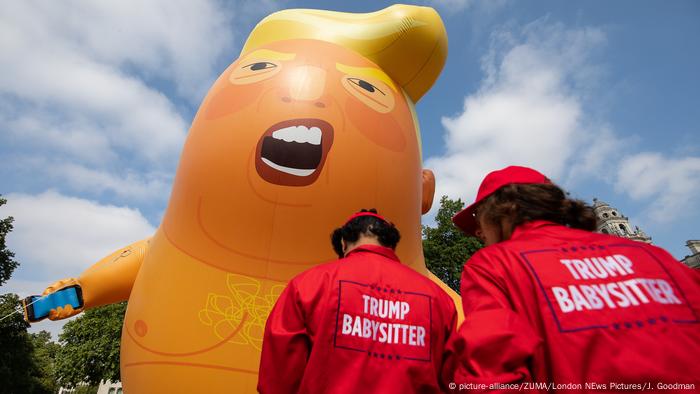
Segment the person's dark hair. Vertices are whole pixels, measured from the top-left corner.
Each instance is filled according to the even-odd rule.
[[[553,184],[510,184],[499,189],[481,203],[477,209],[477,213],[490,223],[500,225],[502,219],[510,220],[514,228],[524,223],[535,220],[546,220],[573,228],[581,229],[595,232],[597,223],[596,216],[591,206],[582,201],[569,198],[561,188]]]
[[[341,240],[345,240],[346,244],[356,242],[362,234],[376,237],[381,245],[393,249],[395,249],[400,239],[400,234],[394,224],[373,216],[360,216],[349,221],[341,227],[334,230],[331,235],[331,240],[333,248],[340,258],[344,257],[344,254]],[[363,209],[359,212],[369,212],[377,214],[376,209]]]

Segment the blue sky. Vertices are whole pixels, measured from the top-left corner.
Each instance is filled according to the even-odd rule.
[[[435,170],[438,194],[471,201],[481,178],[491,170],[513,164],[528,165],[540,169],[579,198],[591,200],[594,196],[613,205],[678,258],[689,254],[684,241],[698,238],[700,179],[700,79],[696,73],[700,68],[700,3],[693,1],[626,1],[604,2],[434,0],[416,3],[435,7],[443,17],[449,36],[449,55],[441,78],[417,106],[422,131],[425,167]],[[0,193],[9,199],[0,216],[15,216],[15,230],[7,240],[22,265],[1,292],[37,293],[54,280],[75,275],[112,250],[153,233],[166,205],[179,153],[192,118],[212,81],[236,58],[249,31],[265,15],[282,8],[316,8],[368,13],[392,4],[384,1],[155,1],[130,3],[117,1],[3,2],[0,6],[0,165]],[[424,220],[431,224],[434,210]]]

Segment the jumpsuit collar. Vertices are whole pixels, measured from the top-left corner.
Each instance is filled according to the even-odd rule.
[[[400,262],[399,258],[397,256],[394,251],[390,248],[378,245],[366,244],[357,247],[352,250],[348,253],[347,253],[345,257],[348,257],[354,253],[365,252],[378,254],[395,261]]]
[[[534,220],[529,222],[524,223],[516,227],[513,232],[510,239],[515,239],[519,238],[523,234],[527,232],[545,227],[552,226],[557,226],[558,224],[549,221],[543,220]]]

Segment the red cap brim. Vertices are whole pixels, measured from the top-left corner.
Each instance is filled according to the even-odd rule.
[[[510,166],[500,170],[493,171],[486,176],[479,187],[475,201],[469,206],[456,214],[452,219],[453,223],[468,235],[474,235],[478,228],[478,224],[473,214],[477,205],[502,187],[511,184],[549,184],[552,182],[541,173],[531,168],[519,166]]]
[[[452,221],[455,225],[457,227],[465,233],[465,234],[474,236],[478,228],[478,224],[473,214],[476,207],[477,203],[474,203],[464,209],[460,211],[452,217]]]

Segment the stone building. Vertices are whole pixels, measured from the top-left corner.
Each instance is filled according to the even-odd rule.
[[[652,239],[636,225],[633,230],[628,218],[619,213],[617,209],[604,202],[594,198],[593,208],[598,220],[597,231],[601,233],[615,235],[630,239],[652,244]]]
[[[692,253],[680,261],[692,268],[700,269],[700,240],[690,240],[686,242],[686,244]]]
[[[645,242],[651,244],[653,239],[636,226],[632,229],[628,218],[624,216],[615,208],[606,203],[594,198],[593,208],[598,220],[597,232],[615,235],[638,241]],[[692,253],[679,261],[692,268],[700,269],[700,240],[689,240],[686,244]]]

